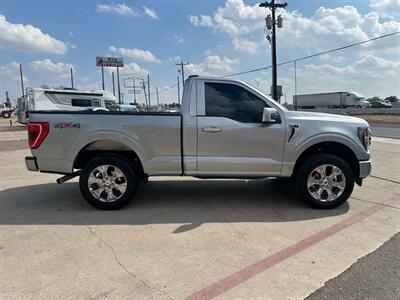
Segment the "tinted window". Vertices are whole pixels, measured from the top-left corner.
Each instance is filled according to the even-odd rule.
[[[72,99],[71,101],[71,105],[73,106],[86,107],[92,107],[92,100],[90,99]]]
[[[97,99],[94,99],[93,102],[93,106],[96,107],[100,107],[101,105],[101,101]]]
[[[244,123],[260,123],[262,119],[263,108],[267,106],[266,103],[257,96],[241,87],[232,84],[218,83],[205,83],[205,106],[206,116],[226,117]]]

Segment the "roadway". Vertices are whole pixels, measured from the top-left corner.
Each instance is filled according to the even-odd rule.
[[[387,138],[400,139],[400,124],[378,124],[374,123],[376,124],[370,124],[371,126],[372,135],[374,136]]]

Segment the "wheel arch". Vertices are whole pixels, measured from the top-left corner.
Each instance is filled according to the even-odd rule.
[[[338,156],[347,162],[351,168],[354,174],[354,178],[358,178],[360,170],[359,169],[359,162],[353,150],[349,146],[339,142],[333,141],[323,141],[325,142],[320,142],[312,145],[307,148],[303,151],[301,153],[297,159],[294,166],[293,173],[294,177],[296,175],[302,163],[310,157],[319,153],[326,153]]]
[[[112,139],[100,139],[88,143],[79,150],[75,156],[73,164],[73,169],[83,169],[87,164],[90,160],[97,156],[104,154],[113,154],[121,156],[137,171],[140,178],[144,180],[145,174],[141,158],[135,150],[130,146],[120,141]]]

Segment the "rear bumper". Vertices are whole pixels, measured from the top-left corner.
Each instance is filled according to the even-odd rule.
[[[366,161],[359,161],[359,178],[364,178],[370,175],[372,168],[372,160],[370,159]]]
[[[36,157],[31,156],[27,156],[26,158],[25,156],[25,162],[26,166],[29,171],[39,171],[38,165],[37,164]]]

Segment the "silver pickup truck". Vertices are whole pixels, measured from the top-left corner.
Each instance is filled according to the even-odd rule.
[[[88,202],[101,209],[115,209],[126,205],[134,196],[139,182],[147,180],[148,176],[177,176],[186,175],[201,178],[264,178],[268,177],[293,178],[301,197],[311,206],[317,208],[334,208],[345,202],[351,194],[355,183],[362,185],[362,179],[371,173],[371,161],[369,149],[371,138],[368,122],[358,118],[327,114],[289,111],[256,89],[240,81],[225,79],[191,76],[185,81],[181,113],[82,111],[36,111],[30,113],[30,122],[28,128],[29,140],[32,156],[25,158],[28,170],[64,174],[57,182],[61,183],[80,175],[80,190]]]

